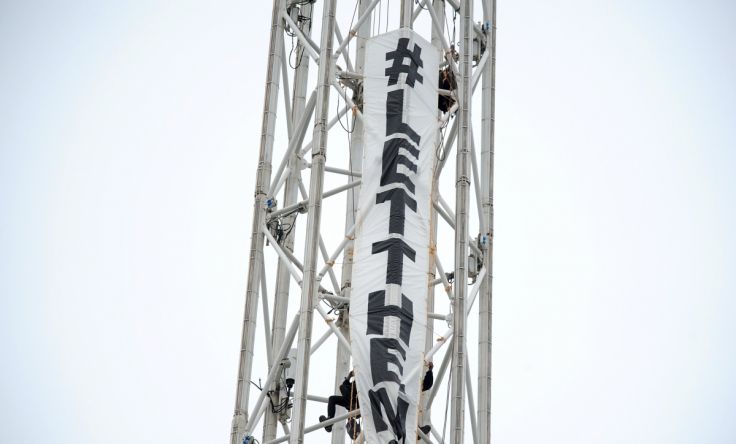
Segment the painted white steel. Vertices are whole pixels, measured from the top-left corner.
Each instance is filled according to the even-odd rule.
[[[328,131],[326,124],[329,112],[330,83],[331,71],[329,63],[321,63],[318,69],[317,103],[315,111],[315,124],[313,132],[312,165],[311,169],[307,225],[304,258],[304,275],[299,313],[300,320],[297,347],[297,365],[292,417],[292,433],[289,439],[290,444],[302,444],[304,439],[305,415],[309,377],[309,369],[314,301],[319,285],[316,278],[318,245],[320,237],[320,228],[324,180],[324,169],[326,158]],[[320,56],[322,60],[326,60],[332,52],[335,20],[336,0],[326,0],[323,4]]]
[[[436,396],[440,384],[450,384],[452,405],[448,411],[450,442],[460,443],[469,438],[462,431],[468,413],[474,441],[490,443],[491,397],[491,286],[493,227],[493,184],[496,0],[482,0],[483,16],[478,22],[468,0],[424,0],[411,12],[411,0],[392,3],[390,16],[401,12],[399,24],[408,28],[418,14],[431,23],[433,48],[407,28],[373,38],[370,45],[384,40],[385,47],[372,53],[364,48],[374,29],[370,15],[381,0],[360,1],[343,39],[335,19],[336,0],[319,2],[322,14],[319,46],[310,36],[311,23],[286,14],[287,1],[274,0],[270,47],[254,209],[253,230],[236,401],[230,443],[239,444],[244,434],[252,434],[263,416],[263,434],[258,441],[302,443],[306,432],[321,429],[324,423],[306,427],[313,411],[305,406],[307,400],[324,402],[331,393],[309,393],[309,356],[336,334],[336,384],[341,382],[350,365],[351,353],[357,370],[364,430],[357,442],[389,442],[390,432],[371,437],[373,410],[365,392],[375,387],[387,387],[385,382],[374,383],[370,369],[370,336],[366,335],[367,295],[376,290],[386,291],[385,305],[401,306],[401,294],[411,295],[413,310],[411,335],[401,370],[391,364],[390,371],[402,374],[406,402],[411,406],[406,418],[404,443],[415,442],[417,425],[432,424],[429,408],[445,400]],[[386,92],[399,88],[405,91],[402,122],[421,135],[416,174],[400,164],[399,172],[409,175],[417,190],[410,195],[418,202],[416,212],[407,208],[404,234],[388,233],[390,203],[376,204],[376,193],[399,185],[380,186],[381,162],[386,136]],[[281,348],[293,342],[298,353],[291,428],[282,421],[288,416],[273,413],[263,393],[254,403],[248,401],[254,356],[257,323],[263,324],[268,377],[265,386],[278,391],[277,371]],[[398,85],[388,86],[385,71],[393,62],[385,60],[386,52],[395,50],[402,35],[421,45],[424,82],[407,89],[403,73]],[[387,253],[371,254],[372,243],[400,236],[417,252],[413,261],[405,257],[402,285],[385,284]],[[327,132],[349,112],[354,118],[350,163],[326,166]],[[340,193],[347,194],[345,234],[321,226],[322,199]],[[278,244],[266,227],[266,219],[283,218],[283,223],[293,225],[297,215],[306,209],[306,241],[294,243],[295,230]],[[457,100],[448,113],[437,113],[437,75],[440,58],[456,76],[460,89],[440,92]],[[450,299],[453,325],[445,331],[433,331],[431,317],[440,318],[430,300],[436,284],[442,283],[446,294],[438,294],[438,303]],[[427,361],[445,351],[432,391],[424,393],[425,414],[419,423],[417,411],[422,409],[419,386]],[[444,202],[439,178],[454,148],[457,152],[455,202]],[[436,241],[438,216],[455,232],[454,284],[450,285],[441,264],[451,265],[447,238]],[[297,53],[307,52],[291,76],[285,64],[284,25],[296,33]],[[297,299],[290,289],[292,276],[302,288],[298,321],[286,332],[289,300]],[[443,30],[448,12],[459,11],[460,41],[448,42]],[[344,306],[335,312],[340,316],[334,321],[322,307],[316,306],[315,297],[350,306],[350,336]],[[467,288],[467,254],[471,251],[484,265],[472,289]],[[473,128],[471,97],[482,81],[482,116],[480,128]],[[264,239],[268,239],[278,258],[278,273],[265,273]],[[352,176],[347,183],[325,192],[325,171]],[[485,40],[486,50],[475,67],[463,49],[475,46],[473,39]],[[330,321],[328,331],[312,342],[312,319],[315,308],[320,318]],[[344,444],[344,414],[333,419],[332,444]],[[400,336],[400,318],[388,315],[381,336]],[[286,140],[274,144],[277,114],[286,119]],[[477,342],[468,316],[477,298],[480,302]],[[449,124],[440,157],[436,156],[438,126]],[[349,94],[337,81],[347,78],[365,88]],[[283,190],[278,209],[265,210],[265,201]],[[275,174],[271,175],[273,152],[286,147]],[[333,88],[340,97],[336,117],[329,99]],[[307,76],[317,68],[317,87],[307,89]],[[477,376],[468,365],[477,344]],[[304,186],[302,172],[306,165],[310,176],[309,193]],[[300,14],[311,17],[311,3],[300,4]],[[328,276],[334,293],[327,293],[320,282]],[[480,226],[467,223],[474,206]],[[340,55],[346,60],[347,71],[334,65]],[[434,90],[426,101],[418,91],[425,87]],[[390,397],[395,411],[398,388],[393,386]],[[274,288],[272,313],[266,288]],[[449,43],[459,51],[460,59],[452,58]],[[436,442],[442,442],[434,424],[431,433]],[[286,436],[276,437],[279,420]],[[287,394],[282,390],[274,400],[281,402]],[[348,53],[355,38],[355,59]],[[343,149],[344,139],[330,137],[334,141]],[[310,127],[313,141],[303,142]],[[436,405],[436,415],[450,406]],[[353,244],[354,235],[368,237]],[[471,186],[477,199],[468,199]],[[283,83],[283,105],[278,89]],[[338,49],[334,51],[332,37],[336,37]],[[478,376],[475,391],[471,380]],[[342,271],[341,282],[337,280],[338,269]],[[324,61],[315,66],[310,59]],[[335,249],[329,256],[326,245]],[[304,264],[296,257],[304,254]]]
[[[265,205],[268,189],[271,179],[272,160],[281,64],[283,56],[283,27],[278,13],[284,8],[284,0],[274,0],[271,25],[271,33],[263,110],[261,136],[253,212],[245,308],[244,312],[235,405],[231,426],[230,439],[231,444],[239,444],[244,434],[244,429],[249,416],[248,407],[251,375],[254,357],[254,350],[261,270],[263,263],[263,251],[264,237],[260,229],[265,219]]]

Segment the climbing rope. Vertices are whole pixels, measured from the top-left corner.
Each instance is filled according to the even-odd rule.
[[[350,409],[351,412],[357,406],[355,402],[356,396],[357,384],[357,380],[354,369],[352,371],[354,380],[351,384],[351,390],[349,403]],[[354,426],[350,435],[353,444],[355,444],[358,436],[355,432],[355,426]],[[357,417],[353,417],[348,420],[349,422],[350,420],[354,421],[354,424],[359,424]]]

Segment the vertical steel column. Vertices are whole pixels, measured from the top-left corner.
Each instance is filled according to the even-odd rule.
[[[437,224],[438,216],[434,205],[430,205],[430,238],[429,242],[430,248],[428,279],[430,283],[435,279],[436,266],[435,262],[437,241]],[[438,189],[439,183],[438,158],[434,155],[431,197],[432,204],[438,201]],[[432,27],[431,36],[431,42],[434,47],[443,52],[442,38],[444,30],[441,28]],[[435,292],[434,285],[428,285],[427,308],[427,312],[434,312]],[[444,17],[445,11],[445,0],[433,0],[431,7],[435,9],[435,15]],[[428,351],[434,345],[433,332],[433,323],[429,321],[426,336],[426,344],[425,351]],[[436,131],[440,132],[439,126]],[[439,143],[439,136],[436,142]]]
[[[400,27],[405,28],[412,28],[413,8],[414,1],[410,0],[401,0]]]
[[[272,344],[266,344],[274,350],[279,350],[283,341],[285,334],[291,279],[287,263],[279,258],[276,276],[276,285],[274,301],[272,336]],[[293,89],[293,101],[291,109],[291,120],[296,126],[305,111],[307,80],[308,80],[310,57],[306,54],[302,42],[298,40],[295,53],[298,65],[294,72]],[[284,186],[284,190],[282,208],[295,204],[298,200],[298,186],[301,173],[301,160],[298,155],[299,150],[295,149],[290,153],[286,153],[289,157],[288,163],[289,173]],[[268,408],[264,415],[263,442],[275,439],[279,415]],[[282,241],[281,248],[293,253],[297,213],[295,212],[285,218],[285,223],[292,226],[287,237]],[[274,405],[279,405],[283,401],[285,394],[284,387],[280,387],[277,380],[276,386],[264,389],[276,392],[271,395]],[[308,38],[311,34],[311,20],[304,20],[301,30]],[[312,17],[312,3],[307,3],[302,6],[301,15]],[[301,137],[296,131],[292,131],[292,137]]]
[[[260,146],[254,204],[245,310],[241,342],[241,348],[234,413],[231,430],[231,444],[240,444],[248,414],[248,405],[256,325],[261,269],[263,265],[263,256],[264,236],[261,229],[265,216],[265,201],[269,190],[271,174],[271,162],[276,118],[283,43],[283,28],[280,12],[283,8],[284,0],[275,0],[273,5],[270,42]]]
[[[427,309],[428,314],[434,312],[435,296],[435,286],[431,284],[435,280],[436,274],[437,236],[437,226],[438,216],[436,211],[434,205],[430,205],[430,230],[429,249],[430,247],[428,274]],[[432,203],[437,202],[439,181],[438,161],[437,156],[434,156],[431,198]],[[431,417],[431,406],[428,400],[429,394],[423,391],[421,394],[422,402],[427,406],[420,413],[420,426],[428,424]],[[432,319],[428,319],[427,323],[425,343],[425,353],[433,347],[434,343],[434,323]],[[431,42],[434,47],[443,52],[442,36],[443,38],[443,28],[433,27],[431,33]],[[445,0],[433,0],[432,5],[426,7],[432,7],[438,17],[444,17],[445,11]],[[437,128],[438,134],[441,128]]]
[[[319,284],[317,280],[317,257],[319,244],[322,200],[328,131],[328,121],[329,101],[334,62],[333,57],[333,39],[335,27],[335,16],[336,0],[325,0],[323,4],[322,27],[318,76],[317,107],[315,111],[315,125],[313,135],[313,140],[309,196],[307,228],[305,247],[303,279],[300,312],[296,377],[297,377],[292,420],[292,432],[289,440],[290,444],[303,444],[308,383],[314,300]]]
[[[363,136],[363,119],[355,119],[350,146],[350,162],[348,166],[350,171],[360,173],[362,169],[362,161],[364,141]],[[370,38],[371,26],[371,17],[369,14],[366,19],[358,28],[356,37],[355,70],[359,75],[364,72],[365,62],[365,48],[366,40]],[[352,272],[354,256],[354,240],[349,240],[346,244],[343,256],[341,283],[342,296],[350,298],[352,289]],[[336,356],[336,369],[334,389],[335,393],[339,393],[339,386],[350,369],[350,351],[338,340]],[[345,224],[346,232],[354,225],[359,201],[360,187],[358,186],[349,191],[347,196]],[[331,444],[345,444],[344,420],[333,425],[333,430],[331,438]],[[342,310],[338,322],[339,327],[346,338],[350,339],[349,322],[349,310]],[[369,6],[369,1],[360,1],[358,12],[358,18],[364,15]],[[353,176],[349,180],[358,180]]]
[[[487,241],[482,245],[484,254],[484,265],[487,270],[487,275],[481,286],[479,297],[479,337],[478,342],[479,354],[478,363],[479,367],[478,380],[478,407],[479,440],[483,443],[491,443],[492,359],[492,285],[493,243],[493,198],[495,115],[495,74],[496,52],[496,0],[483,0],[484,27],[490,25],[489,42],[486,50],[490,50],[490,61],[483,67],[482,91],[481,142],[481,173],[482,219],[481,233],[487,237]]]
[[[455,282],[453,308],[453,360],[451,410],[451,444],[464,444],[465,387],[466,331],[466,307],[467,281],[469,200],[470,182],[469,172],[471,145],[472,51],[473,25],[472,20],[472,0],[462,0],[460,6],[461,25],[460,26],[462,42],[460,49],[460,77],[459,81],[458,140],[456,162],[455,261]]]

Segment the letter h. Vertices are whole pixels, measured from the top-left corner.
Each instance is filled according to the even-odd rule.
[[[380,290],[369,294],[367,323],[368,325],[366,334],[376,334],[383,335],[383,330],[385,317],[394,316],[400,318],[400,338],[405,344],[409,345],[410,338],[413,321],[413,304],[411,300],[402,294],[401,307],[385,304],[385,290]]]

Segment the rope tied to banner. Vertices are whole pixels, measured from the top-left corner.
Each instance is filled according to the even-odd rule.
[[[349,401],[350,411],[358,407],[356,402],[357,398],[356,390],[357,384],[357,379],[355,375],[355,371],[354,368],[351,372],[353,375],[353,382],[351,385],[350,397]],[[355,444],[359,434],[355,432],[356,429],[354,425],[350,432],[350,436],[353,444]],[[354,424],[358,424],[358,431],[360,428],[358,418],[360,418],[360,413],[358,416],[348,419],[348,421],[353,421]]]

